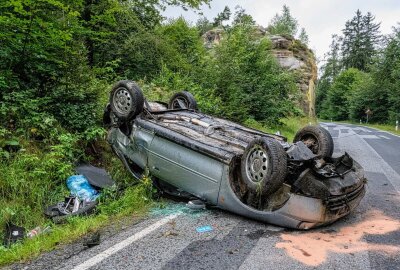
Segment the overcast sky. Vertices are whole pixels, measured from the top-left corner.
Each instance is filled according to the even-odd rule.
[[[381,22],[381,30],[383,34],[391,33],[391,27],[396,25],[400,20],[400,0],[300,0],[288,0],[284,1],[276,0],[212,0],[211,4],[211,8],[205,5],[200,9],[207,18],[211,19],[215,17],[217,13],[221,12],[226,5],[230,6],[232,13],[236,5],[242,6],[255,20],[260,25],[267,26],[272,17],[278,12],[280,12],[284,4],[288,5],[293,16],[298,20],[300,27],[305,27],[310,39],[310,46],[316,53],[318,58],[322,59],[324,54],[329,50],[332,34],[340,34],[344,26],[345,22],[353,17],[357,9],[360,9],[363,14],[370,12],[376,16],[376,22]],[[168,8],[164,14],[167,17],[178,17],[182,15],[188,20],[195,23],[200,16],[192,11],[185,12],[180,8],[175,7],[173,8]]]

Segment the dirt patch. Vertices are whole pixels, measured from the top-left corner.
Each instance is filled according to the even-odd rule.
[[[329,253],[342,253],[353,254],[357,252],[368,251],[375,251],[389,253],[400,252],[400,247],[391,245],[369,243],[362,239],[366,234],[373,235],[381,235],[390,233],[400,229],[400,221],[386,216],[381,211],[373,211],[368,214],[365,220],[356,224],[344,227],[337,231],[331,231],[311,232],[296,234],[289,234],[285,233],[281,234],[281,239],[284,241],[276,243],[276,247],[284,249],[290,257],[307,265],[312,266],[318,266],[326,261]]]

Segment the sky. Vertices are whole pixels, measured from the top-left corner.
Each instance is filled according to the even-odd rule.
[[[235,6],[240,5],[252,16],[256,23],[266,27],[274,15],[282,10],[282,7],[285,3],[290,9],[292,14],[298,21],[300,27],[304,27],[309,36],[309,46],[316,54],[318,59],[322,60],[325,53],[328,52],[332,34],[341,34],[341,31],[344,27],[346,21],[351,19],[355,14],[356,10],[360,9],[363,14],[370,12],[376,17],[376,22],[381,22],[381,30],[382,34],[388,34],[392,32],[392,26],[395,26],[400,20],[400,0],[296,0],[288,0],[284,1],[276,0],[212,0],[210,7],[203,5],[200,11],[210,20],[223,10],[225,6],[229,6],[233,13]],[[200,16],[192,11],[185,11],[179,7],[170,7],[164,12],[164,16],[171,18],[183,16],[189,21],[195,23]]]

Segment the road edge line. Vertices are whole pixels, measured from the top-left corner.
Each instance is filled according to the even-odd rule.
[[[96,265],[105,259],[123,249],[131,244],[136,241],[144,237],[166,224],[180,215],[182,213],[178,213],[166,217],[156,222],[151,225],[120,242],[101,252],[82,263],[71,269],[76,270],[85,270],[90,268]]]

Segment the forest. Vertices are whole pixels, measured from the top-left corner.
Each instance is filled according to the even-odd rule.
[[[341,35],[333,35],[329,51],[323,63],[317,90],[317,98],[316,103],[318,116],[323,119],[336,120],[350,120],[358,122],[386,123],[394,126],[400,117],[400,26],[394,26],[391,35],[382,35],[380,31],[380,23],[376,21],[374,15],[370,13],[362,14],[361,10],[357,10],[354,17],[346,22]]]

